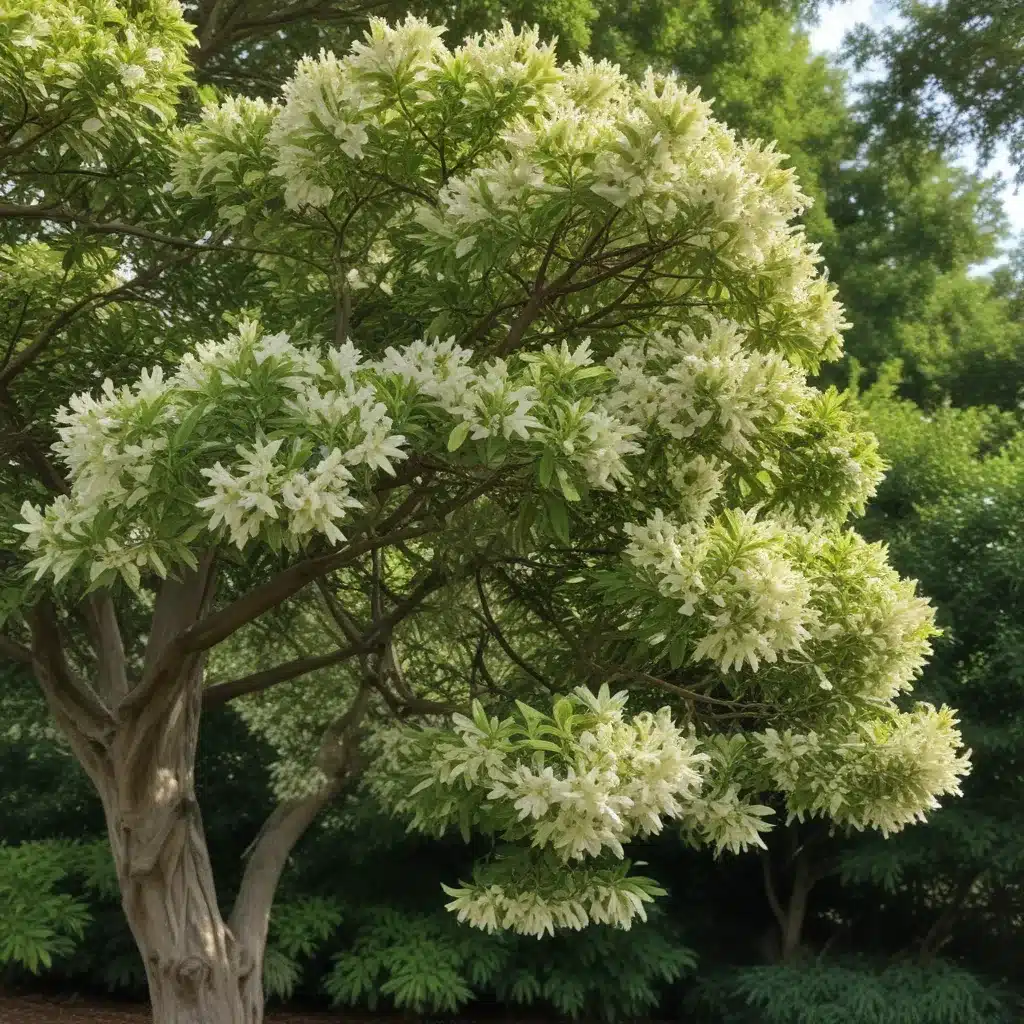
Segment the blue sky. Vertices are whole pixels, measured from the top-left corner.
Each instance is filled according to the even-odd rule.
[[[812,48],[818,52],[835,54],[841,45],[844,35],[857,24],[864,22],[876,27],[892,24],[895,20],[886,0],[844,0],[830,8],[823,8],[819,24],[809,32]],[[1005,147],[999,147],[992,161],[981,169],[988,177],[1000,173],[1004,181],[1003,202],[1014,233],[1024,232],[1024,186],[1014,195],[1013,178],[1014,171],[1008,160]],[[978,169],[977,152],[971,146],[956,163],[972,169]]]

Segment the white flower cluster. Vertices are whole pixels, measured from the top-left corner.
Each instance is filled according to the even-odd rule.
[[[751,803],[724,775],[732,769],[728,760],[702,752],[692,731],[682,731],[673,723],[669,707],[623,719],[626,693],[610,695],[606,685],[595,695],[582,686],[556,705],[551,719],[521,704],[526,729],[511,719],[487,718],[477,704],[473,719],[453,715],[451,730],[381,729],[373,738],[374,760],[367,777],[370,790],[393,813],[410,818],[410,828],[438,835],[468,812],[482,828],[492,831],[512,830],[565,864],[610,853],[623,859],[625,844],[635,837],[661,833],[665,820],[676,820],[721,852],[762,844],[759,833],[770,827],[762,820],[771,810]]]
[[[920,673],[931,650],[930,638],[935,635],[934,610],[927,600],[917,595],[915,581],[901,579],[888,562],[886,550],[881,544],[869,544],[851,531],[824,537],[805,531],[790,529],[791,547],[802,559],[805,574],[813,581],[814,601],[821,621],[812,661],[838,689],[885,702],[910,689],[912,682]]]
[[[682,616],[696,617],[692,627],[692,659],[715,661],[723,672],[741,668],[746,662],[755,673],[762,662],[771,663],[802,650],[819,618],[811,604],[810,582],[791,564],[784,551],[787,536],[774,522],[758,520],[754,512],[729,513],[720,521],[676,526],[659,512],[644,525],[628,524],[625,528],[630,541],[625,555],[637,569],[653,574],[662,597],[678,602]]]
[[[226,525],[233,541],[239,549],[259,534],[266,521],[279,518],[282,513],[287,516],[289,531],[300,541],[314,532],[322,533],[334,544],[346,539],[335,522],[344,518],[348,509],[361,507],[361,503],[350,495],[347,487],[353,476],[343,464],[346,454],[336,447],[309,472],[290,470],[275,460],[283,443],[281,438],[251,447],[237,446],[237,453],[242,459],[235,476],[218,462],[211,468],[199,470],[209,481],[213,494],[197,502],[196,507],[209,513],[209,530],[215,530],[222,524]]]
[[[570,208],[580,215],[580,244],[616,210],[621,238],[685,237],[688,244],[667,247],[664,279],[653,273],[655,287],[671,289],[690,274],[693,247],[714,248],[717,268],[711,277],[748,277],[764,296],[757,329],[770,348],[793,351],[810,362],[837,356],[845,323],[832,286],[817,274],[818,252],[789,222],[810,204],[773,145],[740,141],[710,115],[710,105],[672,76],[649,73],[637,84],[605,61],[558,66],[552,45],[541,44],[535,30],[515,32],[508,26],[449,50],[441,41],[441,30],[411,16],[395,27],[373,18],[367,36],[340,59],[329,52],[301,61],[278,106],[233,105],[234,126],[226,132],[212,113],[183,136],[179,190],[199,194],[215,179],[231,185],[223,204],[236,208],[238,167],[272,168],[290,211],[350,204],[393,174],[395,153],[408,153],[424,171],[385,200],[402,211],[390,229],[405,234],[409,222],[419,223],[425,257],[447,253],[459,260],[520,237],[534,249],[542,225],[560,223]],[[458,173],[431,169],[439,147],[474,154]],[[242,144],[236,128],[244,121],[249,141]],[[479,134],[483,119],[489,124],[486,139]]]
[[[44,147],[95,154],[95,146],[148,134],[150,116],[154,113],[169,122],[176,104],[176,91],[186,83],[187,49],[193,31],[185,22],[180,5],[172,0],[154,0],[129,20],[113,13],[107,3],[96,4],[85,0],[49,0],[44,6],[29,0],[11,0],[5,3],[0,28],[0,49],[5,55],[5,81],[18,83],[19,102],[25,104],[18,129],[8,142],[15,147],[37,136]]]
[[[672,722],[670,709],[664,707],[656,716],[643,711],[627,723],[620,720],[600,723],[576,736],[575,762],[558,775],[550,764],[541,768],[520,762],[513,765],[506,763],[490,770],[488,800],[507,800],[513,803],[520,821],[529,822],[535,846],[550,846],[564,861],[599,856],[606,848],[620,858],[624,857],[623,844],[636,835],[658,834],[663,828],[663,818],[678,818],[702,781],[699,769],[705,757],[698,753],[695,737],[681,733]],[[466,745],[470,740],[469,722],[454,725]],[[443,757],[461,759],[462,750],[449,748]],[[613,698],[625,703],[624,693]],[[574,692],[591,696],[584,688]]]
[[[607,924],[628,932],[636,918],[647,921],[645,904],[664,891],[651,886],[644,878],[619,876],[615,871],[576,871],[561,880],[552,893],[518,888],[495,883],[480,883],[456,887],[442,886],[443,891],[454,898],[445,908],[456,913],[459,922],[492,933],[500,929],[541,938],[546,934],[554,935],[556,928],[580,930],[591,924]]]
[[[761,837],[762,832],[768,831],[771,827],[765,819],[774,815],[774,811],[769,807],[752,803],[741,795],[739,786],[734,783],[721,788],[719,792],[701,797],[695,803],[691,811],[692,828],[706,843],[714,848],[717,854],[725,850],[735,853],[754,847],[765,849],[766,845]]]
[[[665,818],[680,818],[701,785],[705,756],[698,751],[696,737],[675,727],[668,708],[623,720],[626,692],[610,695],[606,685],[596,695],[581,686],[556,706],[553,720],[523,706],[526,730],[513,719],[488,718],[476,704],[473,719],[453,715],[451,730],[384,730],[375,740],[378,753],[369,777],[371,789],[394,813],[415,815],[412,827],[426,831],[447,825],[463,797],[473,798],[482,817],[507,814],[508,822],[526,829],[535,847],[551,849],[563,862],[598,856],[608,850],[621,859],[624,844],[634,836],[659,833]],[[417,795],[430,790],[430,805]],[[546,737],[539,749],[535,740]]]
[[[961,739],[952,710],[920,703],[911,713],[892,711],[888,716],[861,723],[853,732],[828,736],[769,730],[755,736],[773,785],[786,795],[787,804],[793,816],[824,816],[857,829],[874,828],[887,836],[916,821],[924,821],[927,811],[939,808],[938,797],[961,794],[960,780],[970,772],[970,751],[961,752]]]
[[[884,548],[866,543],[851,531],[840,531],[820,523],[809,529],[783,517],[761,517],[754,511],[728,511],[707,521],[678,524],[659,511],[644,524],[627,524],[626,564],[657,589],[669,618],[680,617],[664,631],[684,641],[688,658],[715,662],[724,673],[748,666],[754,672],[781,661],[788,662],[788,693],[799,679],[811,698],[818,689],[885,701],[908,689],[930,650],[929,638],[934,634],[934,612],[929,603],[916,595],[914,582],[902,580],[887,563]],[[642,621],[623,626],[644,630]]]
[[[326,126],[341,153],[352,160],[359,160],[368,137],[362,122],[362,110],[370,102],[357,79],[342,73],[341,63],[331,54],[322,52],[318,60],[303,57],[284,90],[284,106],[275,123],[270,138],[277,155],[274,173],[285,180],[285,202],[293,210],[305,205],[327,206],[333,197],[333,188],[328,184],[322,161],[330,156],[317,141]]]
[[[675,459],[669,463],[668,480],[679,496],[678,515],[684,521],[702,524],[708,519],[716,502],[724,491],[726,466],[715,456],[707,457],[699,455],[691,459]]]
[[[447,414],[464,422],[470,440],[501,436],[508,440],[517,435],[526,440],[541,423],[530,413],[538,396],[537,388],[511,381],[508,366],[504,360],[494,359],[478,368],[470,366],[474,353],[456,345],[453,337],[446,341],[416,342],[400,351],[392,347],[387,349],[380,363],[381,369],[414,384],[420,392],[437,401]]]
[[[768,431],[795,416],[810,392],[800,372],[777,353],[757,352],[745,342],[744,331],[740,324],[708,315],[706,328],[699,337],[692,329],[683,329],[675,338],[657,334],[651,339],[622,347],[608,363],[619,383],[609,405],[618,415],[645,429],[657,428],[677,440],[689,438],[700,432],[703,441],[710,435],[726,454],[735,455],[753,451],[752,443],[761,432]]]
[[[327,349],[294,346],[286,333],[264,334],[257,322],[246,320],[224,341],[204,343],[185,355],[173,375],[144,371],[137,384],[117,388],[107,380],[99,396],[78,395],[57,416],[60,439],[54,449],[68,468],[73,487],[71,497],[50,504],[45,513],[26,505],[22,524],[38,578],[50,571],[59,579],[77,565],[87,565],[94,580],[111,569],[137,587],[140,572],[150,568],[163,575],[169,562],[190,561],[188,548],[202,530],[225,532],[240,549],[257,537],[295,549],[315,532],[338,544],[345,538],[340,523],[361,503],[355,492],[366,485],[365,473],[395,473],[395,463],[408,458],[408,438],[396,429],[394,417],[421,412],[436,432],[424,442],[436,453],[492,438],[523,445],[524,465],[550,450],[569,467],[577,466],[593,485],[610,489],[631,479],[624,459],[641,449],[631,438],[638,430],[579,397],[594,387],[588,345],[524,356],[515,372],[501,358],[471,366],[471,352],[449,340],[419,341],[399,349],[390,346],[380,360],[366,360],[350,341]]]
[[[625,843],[635,837],[660,833],[666,820],[676,820],[684,830],[719,852],[761,847],[772,809],[753,802],[749,753],[755,749],[740,736],[701,750],[694,735],[673,725],[669,708],[624,719],[625,692],[611,695],[606,685],[596,695],[582,686],[556,704],[550,717],[520,703],[521,720],[488,718],[478,703],[471,718],[453,715],[451,728],[378,728],[366,747],[373,753],[365,784],[385,808],[409,820],[409,828],[438,835],[456,823],[531,842],[521,853],[535,855],[546,870],[515,869],[513,884],[499,873],[458,889],[444,890],[456,898],[448,907],[476,928],[506,928],[538,935],[558,927],[579,928],[594,920],[628,928],[635,915],[643,916],[643,879],[628,878],[623,870],[577,863],[611,854],[622,861]]]
[[[179,130],[176,135],[177,157],[172,167],[171,183],[177,195],[224,199],[226,190],[244,190],[263,178],[271,169],[270,161],[261,153],[261,142],[269,133],[279,113],[279,106],[262,99],[228,96],[220,104],[204,106],[200,120],[201,130]],[[237,194],[220,205],[220,215],[230,223],[237,223],[245,212],[245,206],[236,201],[240,198]]]

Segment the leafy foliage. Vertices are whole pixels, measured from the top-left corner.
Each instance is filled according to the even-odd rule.
[[[264,986],[268,996],[286,999],[292,995],[300,976],[302,959],[310,957],[334,932],[344,918],[337,902],[323,897],[306,897],[292,902],[278,901],[271,919],[267,948],[264,961]]]
[[[52,965],[54,959],[69,954],[83,935],[90,918],[87,906],[68,893],[59,891],[59,885],[67,876],[69,847],[53,842],[34,842],[14,846],[0,845],[0,963],[13,962],[35,973]]]
[[[726,475],[703,438],[685,465],[645,464],[651,479],[676,474],[686,487],[667,489],[688,517],[727,503],[798,502],[840,483],[836,507],[859,506],[840,469],[850,459],[873,473],[874,448],[856,417],[865,411],[892,469],[869,513],[865,533],[890,544],[895,567],[922,580],[946,629],[917,694],[958,705],[978,766],[961,800],[890,842],[841,842],[841,882],[816,888],[813,942],[828,922],[839,945],[896,953],[935,945],[982,972],[1009,975],[1019,951],[1020,885],[1020,613],[1010,596],[1019,593],[1020,448],[1017,434],[1024,276],[1011,265],[991,283],[967,277],[968,266],[992,254],[1001,226],[992,188],[910,137],[957,141],[1014,124],[1013,89],[991,90],[1013,67],[1013,14],[995,6],[961,26],[958,3],[909,6],[910,28],[863,45],[890,65],[859,127],[849,118],[839,71],[809,56],[790,3],[479,2],[443,12],[427,2],[414,8],[434,21],[449,15],[451,41],[512,16],[559,35],[559,56],[609,56],[635,74],[648,64],[680,72],[739,133],[779,139],[815,205],[797,216],[824,251],[853,327],[845,342],[876,386],[854,408],[834,394],[814,399],[801,442],[780,430],[776,474],[729,455]],[[387,261],[369,247],[339,265],[322,258],[331,241],[318,215],[287,214],[268,154],[273,108],[243,100],[173,137],[168,122],[188,55],[202,80],[271,99],[303,53],[345,49],[362,30],[356,9],[334,4],[324,19],[283,18],[261,0],[243,0],[222,24],[223,3],[188,7],[202,45],[182,50],[186,35],[168,7],[135,3],[137,38],[116,5],[84,5],[112,49],[89,56],[85,83],[72,90],[42,66],[56,40],[74,54],[67,15],[83,5],[54,5],[49,37],[23,4],[0,29],[0,62],[16,68],[9,82],[50,73],[57,105],[48,110],[34,96],[30,119],[47,128],[54,110],[70,119],[14,165],[19,187],[4,194],[1,298],[6,308],[4,351],[18,355],[58,324],[56,338],[2,396],[2,621],[22,600],[12,523],[23,500],[45,500],[33,454],[52,442],[51,412],[100,373],[122,384],[222,333],[221,312],[254,295],[268,323],[291,330],[300,349],[332,329],[350,282],[351,322],[377,356],[396,331],[445,332],[466,327],[466,265],[514,269],[512,292],[537,266],[509,264],[515,246],[464,224],[431,257],[449,281],[392,293],[419,241]],[[416,583],[415,569],[463,569],[480,551],[467,539],[513,528],[508,562],[455,584],[395,635],[405,673],[424,700],[463,706],[486,690],[489,714],[515,714],[514,696],[545,706],[550,680],[605,681],[593,664],[613,652],[616,671],[654,672],[703,723],[735,713],[730,700],[786,684],[786,669],[728,674],[717,690],[695,677],[672,597],[618,573],[619,599],[603,606],[600,588],[553,582],[590,578],[605,527],[626,521],[624,502],[584,515],[590,482],[564,451],[537,460],[539,489],[518,506],[503,495],[458,520],[439,552],[381,558],[389,585]],[[604,926],[538,941],[463,931],[435,907],[436,882],[465,861],[447,842],[400,841],[397,824],[363,798],[349,806],[356,868],[336,869],[338,834],[328,829],[318,857],[300,857],[273,918],[264,972],[267,990],[278,997],[314,992],[326,973],[344,1001],[368,1002],[380,988],[386,1002],[421,1012],[449,1011],[476,997],[547,1004],[563,1014],[636,1018],[693,962],[659,917],[625,935]],[[303,683],[245,700],[241,713],[206,730],[215,754],[203,797],[217,870],[231,894],[241,871],[238,856],[269,804],[264,768],[270,759],[277,796],[303,796],[318,779],[309,737],[330,726],[351,700],[352,673],[337,664]],[[734,972],[708,1004],[731,1020],[921,1024],[1003,1020],[988,984],[951,964],[878,966],[849,960]],[[109,855],[93,843],[39,846],[55,906],[9,905],[9,921],[46,930],[33,971],[49,949],[56,975],[138,989],[145,977],[120,912]],[[7,841],[98,832],[98,811],[17,678],[4,681],[1,817]],[[294,602],[214,655],[214,671],[227,680],[264,670],[280,651],[328,653],[348,640],[326,607]],[[748,940],[764,896],[744,861],[719,861],[686,920],[731,930],[727,945]],[[393,866],[425,855],[426,899],[348,906],[352,877],[365,883],[376,858],[390,848]],[[160,191],[182,139],[216,152],[190,199]],[[439,440],[434,454],[472,473],[477,443],[465,421]],[[723,779],[751,780],[743,737],[708,745]],[[805,737],[765,729],[784,793]],[[329,595],[372,617],[366,570],[337,576]],[[978,116],[942,124],[918,85],[928,78]],[[281,566],[270,556],[226,570],[223,592],[232,597]],[[497,218],[498,233],[542,226],[552,211],[535,195],[521,212]],[[640,606],[663,617],[635,633],[602,624]],[[130,643],[146,631],[145,610],[118,596]],[[658,868],[669,887],[691,886],[692,861]],[[870,143],[893,96],[903,106],[884,141]],[[400,148],[399,171],[434,167],[431,155]],[[494,437],[481,445],[480,466],[494,468],[508,453]],[[84,931],[60,924],[65,897],[84,914]],[[55,220],[25,219],[25,205],[45,200]],[[654,712],[664,696],[636,691],[630,704]],[[95,104],[109,84],[118,98],[109,117]],[[708,969],[743,957],[728,950],[705,959]],[[731,386],[712,395],[722,410],[739,395]],[[896,355],[904,363],[902,381],[882,364]],[[42,45],[15,50],[31,28]],[[326,148],[328,173],[347,160]],[[210,239],[210,249],[186,250],[191,238]],[[167,61],[150,60],[150,43],[164,48]],[[120,291],[126,267],[141,279]],[[686,379],[708,389],[707,369]],[[929,50],[939,40],[944,48],[940,68]],[[414,107],[433,118],[445,105]]]
[[[732,1024],[838,1024],[845,1021],[851,1024],[1001,1024],[1011,1019],[999,993],[972,975],[945,963],[923,967],[898,963],[879,969],[864,962],[745,968],[701,984],[696,1002],[722,1015],[714,1019]]]
[[[885,72],[866,89],[869,119],[895,138],[922,137],[957,147],[973,140],[987,160],[999,142],[1006,143],[1018,168],[1018,180],[1024,181],[1024,93],[1019,72],[1024,56],[1024,16],[1014,0],[947,0],[929,3],[901,0],[893,4],[903,20],[899,25],[874,32],[865,28],[855,34],[848,49],[858,68],[877,60]]]
[[[419,1012],[455,1012],[473,998],[490,995],[506,1003],[525,1005],[543,1003],[574,1019],[628,1020],[648,1011],[658,1003],[661,986],[673,982],[695,965],[695,955],[655,922],[629,938],[612,928],[597,926],[569,939],[561,936],[532,941],[500,934],[481,936],[452,925],[451,917],[435,913],[416,915],[381,906],[367,911],[372,920],[359,930],[353,946],[335,957],[335,966],[324,983],[334,1002],[375,1007],[381,995],[396,1007]]]

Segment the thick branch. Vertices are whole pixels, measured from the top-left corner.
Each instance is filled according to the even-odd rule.
[[[110,593],[104,590],[96,593],[87,600],[86,608],[93,635],[98,664],[98,676],[101,696],[113,704],[122,700],[127,694],[129,687],[125,651],[115,607]]]
[[[494,483],[499,474],[495,473],[437,509],[426,524],[397,527],[403,518],[414,514],[426,496],[415,491],[380,525],[385,532],[351,541],[344,549],[307,559],[283,571],[263,585],[203,619],[178,638],[179,651],[196,652],[209,649],[264,613],[278,606],[312,582],[355,561],[363,555],[386,546],[427,535],[448,515],[484,494]]]
[[[33,655],[31,649],[0,633],[0,653],[9,660],[20,662],[29,665],[33,665]]]
[[[215,684],[206,688],[203,693],[203,709],[207,710],[242,696],[258,693],[284,682],[292,680],[317,670],[335,665],[373,648],[365,645],[340,648],[328,654],[294,660],[267,670],[236,679]]]
[[[27,614],[32,636],[32,660],[36,677],[59,724],[76,747],[76,753],[82,756],[78,748],[91,743],[104,747],[109,741],[115,725],[115,718],[99,696],[72,670],[65,656],[60,627],[55,609],[48,599],[42,599]]]
[[[347,712],[324,734],[318,758],[318,768],[323,772],[324,780],[309,796],[281,803],[271,814],[253,845],[229,922],[232,933],[242,942],[258,942],[261,949],[265,940],[271,907],[281,872],[294,846],[321,810],[332,797],[345,777],[354,768],[356,750],[355,733],[369,706],[371,691],[364,682]]]
[[[186,573],[181,580],[168,579],[164,581],[156,598],[145,655],[142,677],[119,704],[119,712],[129,712],[149,704],[154,696],[168,689],[188,674],[188,658],[198,653],[182,648],[180,639],[206,611],[212,599],[215,580],[214,565],[216,554],[212,549],[204,554],[197,568]]]
[[[307,559],[283,571],[266,583],[198,622],[178,637],[175,648],[182,653],[193,653],[209,649],[264,613],[281,604],[315,580],[348,564],[375,548],[402,540],[426,535],[432,527],[422,526],[398,530],[380,537],[369,537],[349,545],[341,551]]]
[[[337,600],[324,579],[320,578],[316,582],[319,591],[324,600],[328,613],[350,644],[357,644],[363,633],[363,629],[353,616],[344,609]]]

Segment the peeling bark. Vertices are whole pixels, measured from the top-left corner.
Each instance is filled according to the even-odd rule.
[[[209,855],[195,794],[194,770],[201,704],[202,663],[189,666],[180,679],[121,726],[112,746],[112,784],[102,795],[125,914],[145,964],[155,1024],[257,1024],[262,1018],[262,944],[250,949],[247,937],[234,937],[220,914]]]
[[[253,846],[230,921],[221,914],[195,788],[195,766],[204,689],[205,645],[189,643],[190,632],[210,616],[215,580],[212,552],[180,580],[165,580],[156,598],[141,676],[129,681],[124,645],[111,598],[99,594],[86,608],[98,660],[92,684],[75,673],[63,650],[61,622],[52,604],[42,600],[30,613],[32,666],[55,719],[93,783],[102,802],[124,912],[144,962],[155,1024],[261,1024],[264,1010],[263,962],[272,901],[290,852],[316,816],[358,766],[355,732],[368,707],[373,679],[365,678],[351,707],[324,734],[317,759],[322,783],[304,799],[283,802],[269,817]]]

